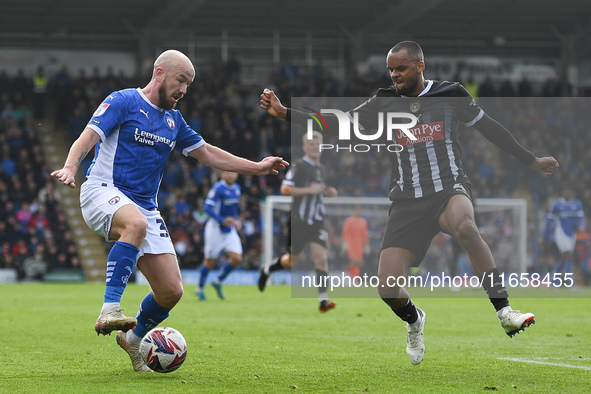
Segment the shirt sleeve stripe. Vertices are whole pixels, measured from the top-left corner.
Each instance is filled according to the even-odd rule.
[[[85,127],[88,128],[89,128],[95,131],[100,136],[101,140],[101,142],[104,142],[106,138],[104,132],[97,126],[93,124],[89,124]]]
[[[198,148],[199,148],[205,144],[205,142],[203,139],[201,140],[195,144],[192,145],[186,148],[182,151],[182,153],[184,156],[188,156],[190,152]]]
[[[472,126],[481,119],[484,115],[484,112],[481,108],[480,111],[478,114],[472,121],[465,124],[466,127],[470,127]]]

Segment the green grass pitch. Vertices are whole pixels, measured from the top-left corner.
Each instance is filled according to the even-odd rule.
[[[93,329],[102,302],[103,284],[17,284],[0,286],[0,392],[39,393],[151,393],[342,392],[405,392],[430,393],[453,392],[589,392],[591,387],[591,303],[588,298],[511,298],[513,308],[536,313],[537,323],[512,339],[505,335],[488,300],[481,298],[421,298],[414,301],[428,313],[425,334],[426,352],[423,364],[412,366],[405,355],[406,333],[403,323],[378,298],[336,299],[338,308],[325,314],[319,314],[317,300],[291,298],[289,286],[271,286],[263,294],[253,287],[225,287],[227,301],[218,300],[212,288],[207,288],[208,302],[198,302],[191,287],[186,286],[185,295],[164,324],[178,329],[188,341],[188,357],[181,369],[169,374],[142,374],[133,372],[127,354],[116,345],[115,336],[97,337]],[[148,287],[129,284],[121,303],[129,316],[134,314]]]

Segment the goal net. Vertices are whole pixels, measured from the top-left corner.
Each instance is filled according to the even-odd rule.
[[[476,221],[483,238],[489,246],[499,270],[506,274],[527,272],[527,201],[523,199],[512,199],[483,198],[475,200]],[[345,219],[354,213],[355,207],[359,207],[361,215],[367,222],[368,230],[368,242],[364,249],[360,272],[369,275],[377,275],[381,242],[388,215],[390,201],[386,198],[358,197],[325,198],[326,213],[325,218],[325,227],[328,233],[328,261],[331,275],[343,273],[347,275],[349,262],[345,243],[342,238],[342,230]],[[269,196],[263,203],[263,263],[268,265],[286,251],[288,230],[287,226],[291,204],[291,196]],[[435,273],[450,275],[472,275],[472,268],[467,255],[448,235],[441,233],[434,238],[421,266],[413,272],[416,274]],[[312,273],[314,269],[306,248],[292,271],[292,279],[294,273]],[[455,260],[455,266],[451,264]]]

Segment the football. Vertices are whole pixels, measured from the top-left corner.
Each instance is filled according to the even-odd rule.
[[[141,341],[139,349],[141,356],[149,368],[156,372],[165,373],[174,371],[180,367],[186,359],[187,351],[187,345],[185,340],[181,333],[175,329],[170,327],[157,327],[148,332]]]

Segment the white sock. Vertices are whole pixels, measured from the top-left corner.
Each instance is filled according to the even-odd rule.
[[[101,316],[109,312],[120,309],[120,303],[104,303],[101,310],[100,314]]]
[[[141,338],[135,334],[134,330],[130,330],[126,332],[126,334],[125,339],[127,343],[135,345],[139,345],[142,339],[143,338]]]
[[[509,306],[507,306],[497,311],[497,315],[499,319],[501,319],[503,315],[504,311],[509,311],[513,309]]]

